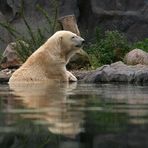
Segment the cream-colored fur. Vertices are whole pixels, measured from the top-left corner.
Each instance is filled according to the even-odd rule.
[[[83,128],[80,126],[83,125],[83,121],[85,116],[81,110],[76,110],[77,106],[81,107],[79,108],[84,108],[86,99],[81,98],[83,99],[76,100],[68,97],[76,88],[77,90],[77,83],[47,83],[45,82],[41,83],[11,83],[12,95],[18,96],[20,97],[12,97],[12,102],[14,103],[9,103],[9,106],[14,107],[13,105],[17,103],[18,106],[23,106],[23,111],[24,109],[28,111],[30,111],[25,113],[21,112],[19,114],[20,117],[26,120],[32,121],[36,124],[39,124],[38,120],[39,121],[43,122],[41,123],[46,123],[47,126],[46,126],[49,131],[55,134],[58,134],[66,136],[73,138],[78,134],[83,131]]]
[[[72,81],[77,81],[76,77],[73,74],[66,70],[66,65],[73,54],[74,54],[79,50],[84,41],[84,39],[69,31],[58,31],[52,36],[38,49],[32,54],[20,68],[13,73],[9,81],[9,83],[31,82],[50,81],[54,80],[61,81],[67,81],[65,82]]]

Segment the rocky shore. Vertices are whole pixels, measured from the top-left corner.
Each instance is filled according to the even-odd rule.
[[[105,65],[96,69],[97,70],[85,71],[80,70],[71,72],[77,77],[79,82],[90,83],[115,83],[113,82],[123,83],[142,84],[148,84],[148,66],[139,64],[134,66],[130,66],[123,63],[124,62],[119,61],[110,65]],[[4,83],[8,82],[9,79],[14,70],[15,69],[9,70],[10,69],[0,70],[0,83]]]
[[[110,65],[105,65],[93,71],[85,72],[73,72],[81,82],[90,83],[110,83],[114,82],[125,83],[142,84],[144,84],[148,83],[148,66],[139,64],[134,66],[130,66],[123,63],[124,62],[119,61],[119,62],[114,63]]]

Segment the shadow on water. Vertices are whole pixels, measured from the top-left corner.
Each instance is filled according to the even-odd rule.
[[[148,148],[148,143],[147,139],[148,131],[148,86],[121,85],[107,84],[98,85],[92,84],[78,84],[74,83],[68,84],[59,84],[55,83],[49,84],[43,83],[45,84],[24,84],[11,86],[11,91],[8,85],[1,85],[0,88],[0,148],[77,148]]]

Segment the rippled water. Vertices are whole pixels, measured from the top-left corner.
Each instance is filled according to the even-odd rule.
[[[12,86],[10,91],[9,85],[0,85],[0,148],[147,148],[148,146],[148,86],[119,85],[115,84],[105,84],[101,85],[89,84],[77,84],[73,83],[69,85],[65,84],[27,84],[16,86]]]

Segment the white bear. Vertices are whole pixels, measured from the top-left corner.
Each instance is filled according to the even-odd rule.
[[[69,31],[57,31],[54,35],[50,37],[47,41],[32,54],[20,68],[13,73],[9,81],[9,83],[32,82],[36,82],[56,80],[60,82],[77,81],[77,79],[71,72],[67,71],[66,66],[69,60],[74,54],[80,50],[84,42],[84,39]]]

